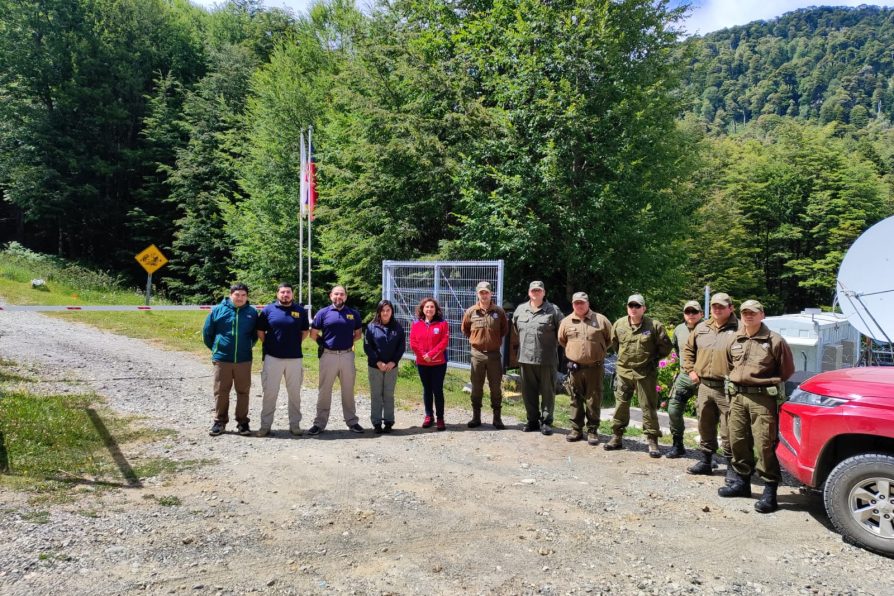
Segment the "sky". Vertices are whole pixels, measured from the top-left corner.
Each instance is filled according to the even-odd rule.
[[[817,5],[856,6],[863,5],[894,6],[894,0],[889,2],[860,0],[835,0],[825,3],[814,0],[688,0],[692,7],[690,14],[684,26],[687,33],[701,35],[724,28],[748,23],[757,20],[767,20],[797,9]],[[312,0],[265,0],[265,6],[287,8],[297,14],[305,13]],[[220,2],[213,0],[191,0],[196,3],[209,8]],[[672,4],[680,4],[683,0],[672,0]],[[358,2],[359,6],[366,2]]]

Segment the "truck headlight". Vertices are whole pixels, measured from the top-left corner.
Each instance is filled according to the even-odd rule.
[[[836,407],[845,403],[847,400],[811,393],[803,390],[799,387],[793,391],[788,401],[792,403],[797,403],[822,407]]]

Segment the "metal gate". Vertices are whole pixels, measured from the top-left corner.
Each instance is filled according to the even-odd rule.
[[[502,306],[503,290],[503,260],[491,261],[383,261],[382,272],[383,298],[390,300],[395,306],[395,315],[409,334],[410,327],[416,319],[415,310],[421,300],[427,297],[434,297],[440,305],[449,326],[449,343],[447,352],[448,366],[470,369],[470,348],[467,340],[461,331],[461,322],[464,311],[477,301],[476,286],[480,281],[489,281],[494,289],[494,302]],[[414,359],[412,351],[408,349],[404,357]]]

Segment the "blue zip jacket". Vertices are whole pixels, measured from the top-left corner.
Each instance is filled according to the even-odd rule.
[[[205,345],[212,351],[212,360],[222,362],[244,362],[252,360],[252,348],[258,339],[256,331],[258,318],[257,310],[249,304],[237,309],[228,298],[224,298],[221,303],[212,309],[205,321],[203,329],[203,337]]]
[[[392,319],[391,323],[387,326],[369,322],[364,337],[364,350],[368,358],[368,366],[375,369],[378,361],[387,363],[392,362],[398,365],[406,349],[405,331],[397,320]]]

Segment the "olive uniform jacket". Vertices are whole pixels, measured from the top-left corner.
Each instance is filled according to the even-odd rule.
[[[630,324],[629,317],[625,316],[615,322],[612,331],[612,346],[618,356],[616,367],[616,372],[619,376],[630,379],[642,379],[657,372],[658,361],[671,353],[672,343],[663,325],[658,321],[644,316],[639,326]]]

